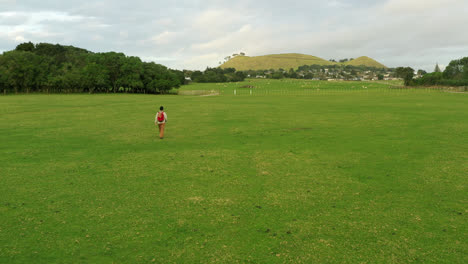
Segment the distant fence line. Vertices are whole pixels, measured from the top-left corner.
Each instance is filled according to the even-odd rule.
[[[306,95],[329,94],[356,93],[361,93],[363,94],[375,92],[393,93],[398,92],[402,93],[411,92],[443,92],[464,93],[468,93],[468,87],[415,87],[393,86],[378,88],[368,88],[365,86],[357,88],[294,88],[290,89],[286,88],[258,88],[254,87],[250,88],[222,88],[207,90],[182,90],[178,91],[178,95],[193,96],[214,96],[218,95],[225,96],[255,96],[278,95]]]

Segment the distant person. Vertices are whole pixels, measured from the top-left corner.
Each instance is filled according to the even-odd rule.
[[[158,125],[159,129],[159,135],[160,139],[163,139],[164,137],[164,132],[165,124],[167,121],[167,115],[164,111],[163,112],[164,108],[163,106],[160,106],[160,111],[156,114],[155,121],[155,125]]]

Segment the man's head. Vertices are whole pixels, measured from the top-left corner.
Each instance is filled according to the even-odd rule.
[[[160,111],[163,111],[164,107],[162,106],[160,106]]]

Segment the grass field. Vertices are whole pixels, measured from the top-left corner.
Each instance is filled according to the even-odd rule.
[[[348,87],[332,90],[334,84],[327,84],[331,92],[303,94],[249,96],[101,95],[36,95],[0,96],[0,263],[332,263],[468,263],[467,225],[468,122],[468,94],[441,92],[366,88],[366,92]],[[165,140],[158,139],[154,124],[154,116],[160,104],[166,106],[168,117]],[[228,90],[242,84],[184,86],[182,90]],[[269,81],[272,87],[301,87],[301,81]],[[266,84],[262,82],[250,81],[256,88]],[[326,85],[318,82],[309,85]]]

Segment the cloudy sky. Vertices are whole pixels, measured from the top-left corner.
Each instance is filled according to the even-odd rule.
[[[95,52],[117,51],[132,56],[138,56],[145,61],[152,61],[177,69],[203,69],[218,66],[218,62],[228,55],[243,51],[249,56],[284,53],[302,53],[329,59],[355,58],[363,55],[371,57],[390,67],[407,66],[432,72],[437,61],[443,68],[450,60],[468,56],[468,36],[466,28],[468,24],[468,0],[309,0],[305,1],[247,0],[224,1],[206,0],[202,1],[190,0],[157,1],[141,0],[106,0],[102,1],[74,0],[33,1],[23,0],[0,0],[0,52],[11,50],[19,43],[30,41],[34,43],[45,42],[76,46]]]

